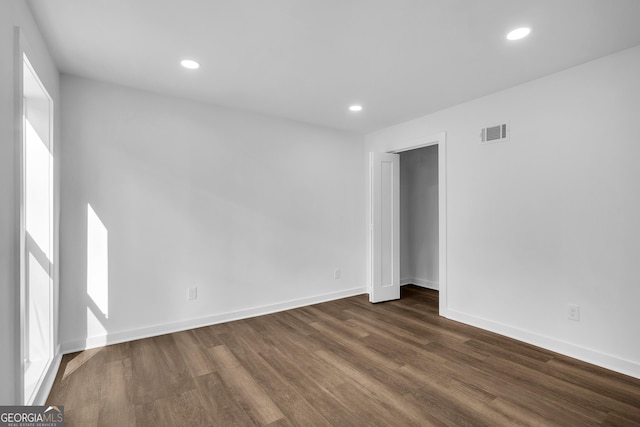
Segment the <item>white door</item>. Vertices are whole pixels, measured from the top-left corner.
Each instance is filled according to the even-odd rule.
[[[400,298],[399,243],[399,154],[372,153],[370,155],[370,184],[371,204],[370,223],[371,243],[370,264],[371,268],[370,301],[376,303]]]

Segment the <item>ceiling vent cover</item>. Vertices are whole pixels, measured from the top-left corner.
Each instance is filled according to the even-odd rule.
[[[508,123],[504,123],[498,125],[487,127],[482,129],[481,134],[481,143],[490,143],[507,141],[509,138],[509,128]]]

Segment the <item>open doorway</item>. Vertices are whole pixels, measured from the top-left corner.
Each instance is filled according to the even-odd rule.
[[[400,153],[400,286],[410,284],[431,289],[438,290],[439,279],[438,214],[438,145],[432,145]]]
[[[371,302],[379,302],[399,298],[400,294],[400,172],[400,153],[431,146],[437,146],[437,193],[438,197],[437,234],[437,282],[440,295],[439,302],[440,315],[446,315],[447,299],[447,289],[446,284],[447,276],[446,225],[447,221],[446,208],[446,133],[440,134],[404,141],[389,141],[377,144],[374,151],[370,152],[368,220],[370,231],[368,235],[368,288]]]

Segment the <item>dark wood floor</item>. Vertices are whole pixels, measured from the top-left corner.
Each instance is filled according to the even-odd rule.
[[[522,425],[582,426],[599,425],[640,425],[640,380],[606,370],[526,344],[438,317],[438,293],[409,286],[402,288],[402,300],[372,305],[364,295],[269,315],[65,355],[47,404],[65,405],[66,425],[137,426],[292,425],[321,426],[383,425],[388,426],[421,425],[481,426]]]

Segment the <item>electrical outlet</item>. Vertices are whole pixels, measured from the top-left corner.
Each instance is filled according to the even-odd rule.
[[[335,269],[334,272],[334,280],[336,280],[340,279],[341,275],[341,273],[340,269]]]
[[[188,299],[189,301],[196,300],[197,298],[197,287],[192,287],[194,288],[188,288]]]
[[[580,307],[577,305],[573,304],[569,304],[568,309],[568,319],[576,321],[580,321]]]

